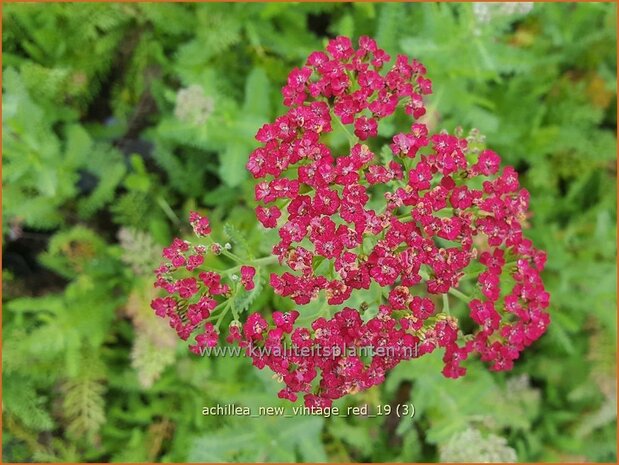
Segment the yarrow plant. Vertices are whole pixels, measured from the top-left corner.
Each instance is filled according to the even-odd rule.
[[[156,315],[166,319],[195,354],[222,342],[221,326],[230,311],[232,315],[225,338],[227,344],[239,343],[258,368],[270,368],[284,384],[278,396],[294,401],[302,393],[307,406],[329,406],[333,400],[381,383],[387,372],[402,361],[443,349],[444,375],[454,379],[467,373],[463,361],[476,354],[495,371],[510,370],[522,351],[547,331],[549,296],[540,277],[547,256],[523,236],[530,194],[519,186],[517,171],[508,166],[503,168],[497,153],[480,147],[478,138],[440,132],[432,135],[423,120],[426,110],[423,98],[433,90],[424,65],[401,54],[391,64],[391,57],[369,37],[361,37],[356,50],[348,37],[330,40],[325,51],[312,52],[303,68],[292,70],[282,92],[288,112],[260,128],[255,137],[262,145],[251,153],[246,167],[255,179],[256,218],[264,228],[276,230],[279,238],[271,255],[245,263],[228,248],[210,240],[211,226],[207,218],[193,211],[189,220],[196,235],[208,243],[195,245],[178,238],[162,252],[166,262],[157,269],[156,285],[168,294],[151,302]],[[235,304],[234,293],[252,291],[257,266],[279,265],[268,281],[276,294],[293,300],[298,310],[265,315],[254,311],[243,321]],[[409,117],[410,130],[392,135],[387,148],[377,157],[380,122],[397,115]],[[353,294],[378,288],[384,298],[373,308],[344,306]],[[349,138],[350,149],[337,154],[326,143],[327,135],[336,129]],[[233,262],[233,267],[218,271],[204,267],[206,254],[223,255]],[[452,315],[449,306],[451,297],[465,301],[467,314]],[[465,280],[477,281],[473,296],[464,294],[458,287]],[[321,298],[328,306],[316,313],[313,308]],[[374,354],[360,355],[361,347],[373,347]]]

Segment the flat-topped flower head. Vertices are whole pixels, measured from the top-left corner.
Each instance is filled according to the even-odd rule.
[[[460,133],[431,132],[426,121],[434,118],[424,101],[432,92],[432,83],[423,64],[402,54],[391,58],[371,37],[360,37],[357,47],[347,36],[330,40],[325,50],[311,53],[304,65],[291,71],[281,93],[288,112],[263,125],[255,136],[260,145],[248,156],[247,169],[255,180],[256,219],[261,228],[274,229],[273,257],[280,267],[270,273],[268,283],[275,293],[296,303],[295,310],[235,315],[226,340],[242,346],[256,367],[271,369],[284,384],[277,396],[294,401],[301,395],[308,407],[330,406],[333,400],[382,383],[390,370],[401,362],[439,351],[444,362],[443,375],[449,379],[466,375],[465,361],[476,354],[495,371],[511,369],[523,350],[540,337],[549,326],[549,298],[541,278],[547,256],[522,235],[528,215],[529,193],[521,187],[515,168],[502,166],[498,153],[470,144]],[[191,351],[198,352],[219,342],[218,331],[208,320],[222,321],[235,302],[233,293],[253,290],[258,260],[235,264],[228,273],[204,269],[206,248],[177,239],[162,253],[166,261],[157,271],[156,285],[169,295],[153,300],[155,314],[168,320],[184,340],[197,333]],[[211,235],[209,220],[192,211],[190,222],[198,238]],[[383,301],[365,302],[356,309],[345,305],[372,289],[380,289]],[[469,314],[456,319],[448,308],[458,297]],[[408,129],[393,131],[394,121],[409,118]],[[230,286],[227,280],[240,270],[240,285]],[[232,254],[220,246],[218,253],[229,258]],[[326,305],[318,316],[316,305]],[[337,142],[349,139],[349,148]]]

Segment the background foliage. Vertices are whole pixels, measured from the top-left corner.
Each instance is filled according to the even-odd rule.
[[[480,6],[472,4],[10,4],[3,6],[3,452],[5,461],[563,461],[616,461],[616,85],[616,6],[612,4],[553,4]],[[436,357],[399,365],[384,385],[341,401],[341,405],[414,403],[415,419],[351,417],[242,418],[202,416],[202,407],[232,402],[253,407],[279,405],[273,378],[251,368],[248,359],[197,359],[153,315],[147,304],[152,296],[150,271],[157,262],[160,248],[182,229],[189,208],[207,208],[214,224],[228,220],[257,247],[261,246],[249,204],[253,191],[243,168],[257,127],[282,109],[279,91],[288,71],[335,34],[374,36],[389,53],[404,52],[425,62],[436,89],[430,100],[430,124],[438,128],[478,128],[489,144],[517,169],[532,198],[529,236],[550,255],[545,279],[552,296],[552,323],[548,334],[527,352],[511,374],[492,374],[472,366],[466,378],[455,381],[442,378]],[[254,308],[276,308],[279,303],[269,294],[252,304]]]

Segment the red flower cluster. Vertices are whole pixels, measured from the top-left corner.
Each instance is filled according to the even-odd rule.
[[[259,368],[267,366],[275,372],[287,386],[278,393],[279,397],[295,401],[299,392],[308,393],[305,398],[307,406],[329,406],[331,401],[348,393],[360,391],[382,382],[387,371],[401,361],[416,356],[419,338],[407,332],[405,326],[400,327],[390,315],[387,307],[383,307],[377,316],[364,323],[356,310],[348,308],[336,313],[331,319],[319,318],[312,322],[311,329],[292,326],[299,312],[282,313],[278,312],[273,313],[274,326],[270,327],[265,319],[257,313],[252,314],[245,323],[241,343],[253,359],[253,364]],[[317,394],[312,394],[312,382],[317,376],[319,369],[322,373]],[[363,360],[364,356],[369,359],[368,364]],[[379,355],[373,357],[371,351]]]
[[[156,271],[155,287],[163,289],[169,296],[154,299],[150,304],[157,316],[168,320],[170,325],[182,340],[187,340],[196,330],[195,344],[189,346],[193,353],[200,354],[205,347],[214,347],[218,342],[219,332],[208,319],[218,304],[216,297],[230,297],[232,287],[222,282],[223,275],[213,271],[199,271],[197,279],[190,274],[203,265],[207,247],[203,245],[193,245],[176,237],[170,246],[164,249],[162,254],[165,261]],[[207,237],[211,231],[208,219],[195,212],[190,213],[190,222],[197,237]],[[254,267],[244,266],[241,269],[241,280],[245,289],[253,289]],[[221,245],[213,244],[212,251],[218,254],[221,252]]]
[[[420,342],[424,353],[439,345],[446,348],[444,375],[455,378],[465,373],[460,363],[475,350],[496,369],[509,369],[520,351],[543,333],[550,319],[545,311],[549,300],[539,276],[546,256],[522,236],[521,225],[528,207],[528,192],[519,187],[517,173],[509,166],[499,173],[500,157],[489,149],[478,153],[468,148],[467,140],[444,133],[429,135],[427,125],[414,121],[409,132],[396,134],[389,145],[394,158],[385,165],[366,144],[355,143],[348,154],[334,155],[320,139],[331,130],[337,117],[343,125],[354,124],[354,134],[362,141],[377,135],[378,122],[401,108],[415,119],[425,114],[422,95],[432,92],[423,65],[400,54],[387,72],[379,73],[390,57],[369,38],[361,38],[356,51],[348,38],[340,37],[328,43],[327,53],[314,52],[302,69],[293,70],[283,91],[285,104],[291,107],[287,114],[260,128],[256,138],[265,145],[252,152],[247,167],[256,178],[263,179],[256,187],[256,199],[264,204],[257,208],[258,218],[266,228],[277,227],[281,241],[274,248],[274,252],[292,271],[271,276],[271,284],[278,294],[292,298],[298,305],[307,304],[324,291],[331,305],[343,304],[355,290],[368,289],[372,281],[389,289],[388,305],[381,307],[381,314],[407,335],[423,330]],[[428,294],[444,294],[457,287],[468,266],[481,250],[474,246],[476,238],[484,238],[488,245],[479,260],[488,268],[477,278],[484,301],[475,298],[470,304],[471,318],[483,328],[466,344],[457,345],[459,330],[452,320],[432,321],[429,327],[423,323],[435,313],[432,301],[415,296],[411,289],[423,281]],[[383,209],[368,208],[373,186],[379,184],[388,186]],[[332,262],[336,274],[330,278],[315,273],[313,264],[322,259]],[[501,276],[517,281],[510,294],[501,300]],[[331,387],[321,385],[320,394],[333,399]],[[266,364],[280,374],[281,361]],[[333,378],[328,367],[320,366],[324,377]],[[506,256],[516,265],[504,270]],[[341,377],[341,386],[354,382]],[[299,366],[291,360],[288,366]]]
[[[444,348],[444,376],[456,378],[466,373],[461,363],[475,352],[495,370],[510,369],[522,350],[544,333],[550,321],[545,310],[550,302],[540,277],[546,256],[521,234],[530,199],[527,190],[520,188],[516,171],[510,167],[500,169],[500,157],[491,150],[478,150],[461,137],[444,133],[432,134],[420,119],[426,112],[422,96],[432,93],[425,66],[400,54],[385,72],[383,68],[392,59],[371,39],[363,36],[356,51],[349,39],[341,36],[329,42],[326,52],[312,52],[303,68],[292,71],[282,92],[289,112],[259,130],[255,138],[263,144],[250,155],[247,168],[258,181],[255,191],[257,220],[266,228],[276,228],[280,239],[272,251],[289,271],[271,275],[270,283],[277,294],[290,298],[298,305],[308,304],[324,292],[328,305],[343,305],[356,290],[369,289],[373,282],[386,289],[387,300],[375,316],[364,323],[359,311],[346,307],[329,319],[318,318],[307,328],[294,326],[299,312],[273,314],[273,325],[254,312],[240,329],[238,324],[231,326],[228,342],[238,340],[260,369],[268,365],[286,385],[279,396],[293,400],[302,392],[308,405],[328,405],[335,398],[381,383],[387,370],[404,360]],[[199,309],[204,320],[215,306],[212,297],[224,286],[208,274],[210,280],[187,278],[172,283],[165,277],[172,266],[190,271],[199,266],[200,254],[179,240],[163,253],[171,263],[158,273],[158,286],[185,299],[200,292],[199,300],[188,305],[185,317],[179,315],[177,302],[169,297],[157,300],[153,307],[159,315],[167,317],[183,338],[199,319],[188,317]],[[484,270],[477,276],[476,298],[465,297],[470,309],[470,319],[480,327],[473,334],[463,335],[457,319],[437,310],[431,296],[457,292],[461,280],[478,271],[480,262]],[[399,111],[413,118],[409,132],[395,134],[387,144],[393,155],[389,161],[375,155],[379,122]],[[325,135],[333,131],[335,125],[353,125],[349,152],[334,154],[325,143]],[[216,344],[216,337],[208,323],[196,346]],[[197,217],[190,219],[198,236],[210,232],[208,221]],[[241,268],[242,284],[249,290],[253,271]],[[373,355],[365,357],[358,355],[361,347],[372,347]]]

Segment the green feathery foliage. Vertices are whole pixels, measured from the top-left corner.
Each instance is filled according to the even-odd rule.
[[[87,355],[78,374],[63,381],[60,386],[62,398],[62,415],[66,425],[66,431],[69,438],[79,439],[83,438],[91,442],[95,441],[101,427],[106,420],[105,413],[105,387],[102,381],[104,376],[104,366],[102,362],[92,355]]]
[[[335,461],[339,462],[528,461],[616,461],[616,5],[611,3],[521,4],[417,3],[274,3],[8,4],[3,6],[3,458],[11,462]],[[162,246],[191,233],[185,219],[191,209],[207,214],[213,226],[213,238],[244,259],[270,255],[278,234],[255,225],[254,183],[244,167],[257,129],[283,111],[280,89],[292,68],[302,66],[307,56],[337,34],[373,36],[390,54],[405,53],[422,61],[435,87],[425,120],[431,130],[463,131],[474,146],[493,149],[518,170],[520,182],[532,195],[526,234],[549,255],[543,280],[552,295],[550,331],[506,374],[489,373],[473,360],[466,379],[446,380],[439,374],[441,353],[398,365],[380,386],[336,402],[339,408],[414,404],[415,417],[342,415],[338,417],[270,416],[255,418],[202,415],[202,407],[231,403],[251,407],[289,405],[272,397],[283,385],[252,366],[246,357],[195,357],[179,344],[173,330],[155,316],[148,302],[157,295],[149,275],[158,262]],[[270,293],[266,268],[257,265],[254,291],[236,293],[232,312],[291,310],[295,303]],[[383,302],[376,285],[346,304],[359,306]],[[381,136],[399,130],[404,121],[397,114],[381,127]],[[230,267],[228,257],[208,254],[206,267]],[[328,142],[347,147],[345,131],[335,128]],[[376,150],[386,162],[390,140],[382,139]]]
[[[51,116],[29,96],[21,77],[13,68],[4,73],[4,84],[7,95],[3,102],[3,148],[4,158],[3,181],[5,186],[3,198],[3,222],[14,221],[35,228],[50,228],[64,224],[74,209],[69,205],[80,193],[84,195],[77,200],[77,214],[86,219],[112,200],[115,190],[125,173],[125,169],[121,155],[107,144],[95,144],[87,131],[79,124],[68,124],[61,127],[65,138],[60,139],[54,129],[59,122],[59,117],[56,113]]]

